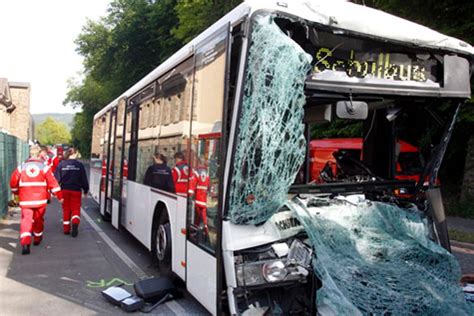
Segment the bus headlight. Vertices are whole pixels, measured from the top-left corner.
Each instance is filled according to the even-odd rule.
[[[259,285],[265,283],[261,270],[261,264],[246,264],[237,266],[236,273],[238,284],[241,286],[250,286]]]
[[[309,274],[311,268],[312,250],[297,238],[292,241],[287,254],[278,256],[273,249],[269,249],[268,245],[261,248],[263,250],[255,249],[249,249],[246,253],[235,256],[235,269],[237,282],[237,286],[243,287],[274,284],[278,282],[305,282],[306,278]]]
[[[288,273],[288,269],[287,269],[285,264],[281,261],[272,261],[274,262],[264,263],[262,267],[262,272],[264,279],[268,282],[276,282],[283,281],[286,277]]]

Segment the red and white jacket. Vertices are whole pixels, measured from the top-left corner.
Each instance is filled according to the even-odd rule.
[[[172,170],[172,175],[175,187],[176,194],[182,196],[186,197],[194,194],[194,182],[195,178],[193,173],[187,162],[183,161],[179,161],[176,165]],[[188,186],[188,182],[190,182],[189,189]]]
[[[10,180],[10,186],[13,194],[19,195],[19,206],[25,208],[35,208],[44,207],[47,203],[49,196],[48,190],[57,196],[58,199],[62,200],[62,193],[57,181],[51,171],[50,167],[45,164],[43,160],[39,159],[29,159],[21,164],[13,173]]]
[[[48,151],[47,154],[48,157],[47,164],[51,169],[53,175],[59,163],[59,160],[57,155],[52,151]]]
[[[196,185],[195,186],[195,203],[200,206],[205,207],[207,206],[207,196],[210,184],[210,178],[208,173],[208,169],[206,166],[200,165],[194,170],[194,172]]]

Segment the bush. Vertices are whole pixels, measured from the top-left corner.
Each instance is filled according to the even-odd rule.
[[[450,196],[445,199],[444,205],[447,216],[454,216],[474,219],[474,196],[467,196],[462,199],[460,199],[454,196]]]

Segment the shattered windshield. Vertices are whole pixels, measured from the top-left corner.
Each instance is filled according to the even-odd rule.
[[[253,28],[247,67],[245,89],[240,120],[238,142],[235,153],[231,184],[229,217],[232,222],[239,224],[258,224],[266,221],[286,201],[289,186],[293,183],[297,173],[305,159],[306,143],[304,136],[304,126],[303,122],[305,98],[304,91],[305,78],[311,67],[311,57],[297,44],[285,35],[269,16],[261,16],[256,19]]]
[[[355,72],[353,55],[351,63],[345,63],[333,58],[328,60],[320,58],[318,71],[310,50],[319,39],[304,27],[292,24],[282,31],[282,21],[276,22],[272,16],[259,15],[253,20],[242,101],[230,183],[228,218],[233,225],[261,225],[281,209],[290,209],[303,226],[308,238],[305,242],[313,248],[313,269],[322,283],[317,296],[317,306],[328,306],[333,314],[374,315],[411,314],[469,314],[458,285],[459,267],[454,257],[434,240],[426,210],[411,202],[398,200],[391,184],[411,184],[414,189],[415,180],[397,180],[397,154],[400,167],[407,172],[421,172],[414,157],[396,151],[397,134],[396,123],[402,122],[419,127],[419,115],[413,115],[418,121],[406,121],[405,113],[423,110],[427,99],[351,92],[347,94],[319,89],[318,85],[335,74],[353,78],[400,82],[430,85],[436,82],[436,62],[428,57],[418,64],[417,55],[411,59],[402,54],[397,55],[392,66],[387,62],[385,70],[372,63],[368,72]],[[367,107],[362,123],[356,122],[344,126],[345,121],[332,119],[341,104],[348,116],[353,109],[353,102]],[[316,149],[311,145],[328,125],[336,134],[346,128],[357,134],[327,141],[326,145]],[[416,75],[406,77],[402,72],[406,65],[417,69]],[[374,54],[368,54],[356,58],[372,59]],[[417,135],[412,131],[404,131],[406,135]],[[305,46],[305,38],[312,43]],[[370,193],[364,189],[372,185]],[[320,122],[332,122],[325,126]]]
[[[356,184],[379,183],[376,188],[382,195],[392,195],[400,188],[404,192],[415,192],[424,167],[419,159],[403,148],[407,147],[416,155],[420,144],[425,144],[424,152],[438,145],[443,128],[434,141],[421,140],[420,134],[433,126],[428,123],[433,109],[453,105],[443,99],[424,97],[426,86],[440,80],[437,72],[440,66],[433,54],[378,42],[330,33],[299,21],[262,14],[253,18],[244,84],[244,92],[238,121],[236,143],[231,174],[227,216],[234,224],[262,224],[277,212],[287,199],[287,193],[342,193],[367,192],[366,188]],[[332,140],[332,146],[312,147],[312,142],[326,139]],[[418,71],[417,76],[398,76],[408,66]],[[316,53],[325,47],[331,48],[325,59]],[[383,84],[389,92],[379,93],[374,85]],[[347,92],[340,87],[340,83],[356,85]],[[314,189],[306,187],[332,183],[324,189]],[[371,66],[371,72],[361,73],[354,71]],[[416,86],[421,95],[403,95],[406,88],[406,93],[413,94]],[[386,63],[377,63],[373,61],[383,57]],[[400,82],[411,87],[400,88]],[[339,63],[345,56],[347,62]],[[367,52],[359,56],[355,52]]]

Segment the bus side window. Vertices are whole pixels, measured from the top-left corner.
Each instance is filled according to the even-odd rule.
[[[194,175],[194,193],[192,203],[188,203],[188,217],[189,239],[197,245],[214,253],[216,247],[218,214],[220,207],[218,202],[219,192],[219,170],[221,165],[220,146],[224,100],[226,60],[226,32],[215,37],[197,50],[195,69],[194,94],[194,99],[192,115],[191,140],[191,165]]]

